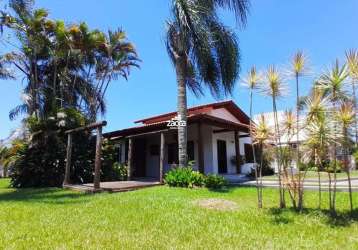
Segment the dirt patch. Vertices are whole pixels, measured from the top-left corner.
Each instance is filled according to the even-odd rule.
[[[193,202],[194,204],[203,208],[212,209],[212,210],[229,211],[237,210],[238,208],[237,202],[229,201],[230,200],[212,198],[210,199],[203,199],[197,200]]]

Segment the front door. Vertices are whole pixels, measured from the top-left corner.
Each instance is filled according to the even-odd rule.
[[[145,139],[135,139],[134,144],[134,148],[133,157],[134,155],[133,163],[134,167],[133,176],[136,177],[145,177],[146,175],[146,143]]]
[[[227,173],[227,154],[226,141],[221,140],[217,140],[217,152],[218,166],[218,170],[219,174]]]

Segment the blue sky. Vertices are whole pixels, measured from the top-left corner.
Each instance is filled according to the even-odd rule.
[[[37,6],[47,8],[50,12],[50,17],[65,20],[67,23],[85,21],[93,28],[104,30],[122,27],[127,33],[130,40],[135,44],[142,62],[140,70],[133,70],[128,82],[122,79],[112,83],[109,88],[107,97],[108,112],[104,118],[109,122],[106,131],[132,126],[134,120],[176,109],[176,93],[175,74],[167,55],[164,44],[165,22],[169,15],[169,8],[171,0],[154,0],[150,1],[136,0],[36,0]],[[233,17],[223,12],[222,17],[224,22],[235,30],[239,38],[242,55],[242,66],[241,77],[253,65],[263,69],[272,64],[284,66],[296,50],[300,49],[308,53],[312,70],[317,74],[331,64],[336,57],[343,60],[345,50],[351,48],[358,48],[358,0],[304,0],[298,1],[276,0],[253,0],[247,26],[245,30],[237,28]],[[20,103],[20,96],[22,85],[20,78],[16,81],[6,81],[0,82],[0,139],[8,136],[9,132],[19,125],[20,119],[16,121],[9,121],[8,116],[9,110]],[[226,99],[233,99],[244,111],[248,111],[249,101],[247,91],[241,87],[239,81],[233,96]],[[266,112],[271,111],[271,101],[263,96],[255,96],[254,105],[254,113]],[[294,107],[293,82],[287,82],[292,90],[291,94],[280,101],[279,108],[285,108]],[[216,101],[207,93],[205,97],[197,98],[189,94],[188,106]],[[307,92],[312,78],[307,78],[302,84],[303,93]]]

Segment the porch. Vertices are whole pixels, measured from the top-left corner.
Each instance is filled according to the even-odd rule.
[[[64,188],[87,193],[104,192],[102,191],[109,192],[122,192],[133,191],[139,189],[151,187],[160,185],[162,184],[155,179],[153,178],[139,178],[131,181],[122,181],[106,182],[102,182],[100,183],[100,187],[99,189],[95,189],[93,183],[79,184],[70,184],[64,185]]]
[[[188,160],[195,162],[193,169],[205,174],[229,174],[233,175],[241,173],[241,169],[247,169],[249,164],[242,164],[242,159],[249,159],[250,154],[246,151],[251,148],[251,142],[248,133],[248,125],[204,114],[197,115],[188,117],[187,151],[188,153]],[[178,152],[177,129],[167,128],[167,121],[107,133],[103,136],[117,143],[119,153],[119,157],[118,161],[127,165],[129,170],[128,175],[129,179],[138,178],[153,178],[162,184],[165,173],[178,163]]]

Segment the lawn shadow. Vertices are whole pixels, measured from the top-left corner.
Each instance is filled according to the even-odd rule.
[[[314,215],[322,217],[324,219],[324,223],[331,227],[348,227],[353,223],[358,222],[358,209],[354,209],[353,211],[340,211],[333,213],[327,209],[309,208],[305,208],[301,211],[297,211],[296,209],[292,208],[278,209],[280,208],[270,208],[268,210],[270,215],[272,215],[272,224],[287,224],[294,221],[292,220],[294,219],[286,217],[289,215],[288,212],[292,214],[293,213],[298,216],[303,215]]]
[[[211,192],[220,193],[232,193],[235,189],[235,187],[231,186],[223,186],[225,187],[217,188],[209,188],[207,189]]]
[[[91,196],[88,194],[78,192],[66,191],[62,189],[58,188],[37,188],[39,189],[31,188],[25,188],[23,189],[11,189],[8,191],[0,193],[0,202],[21,202],[38,203],[61,204],[84,203],[90,200],[85,198]]]

